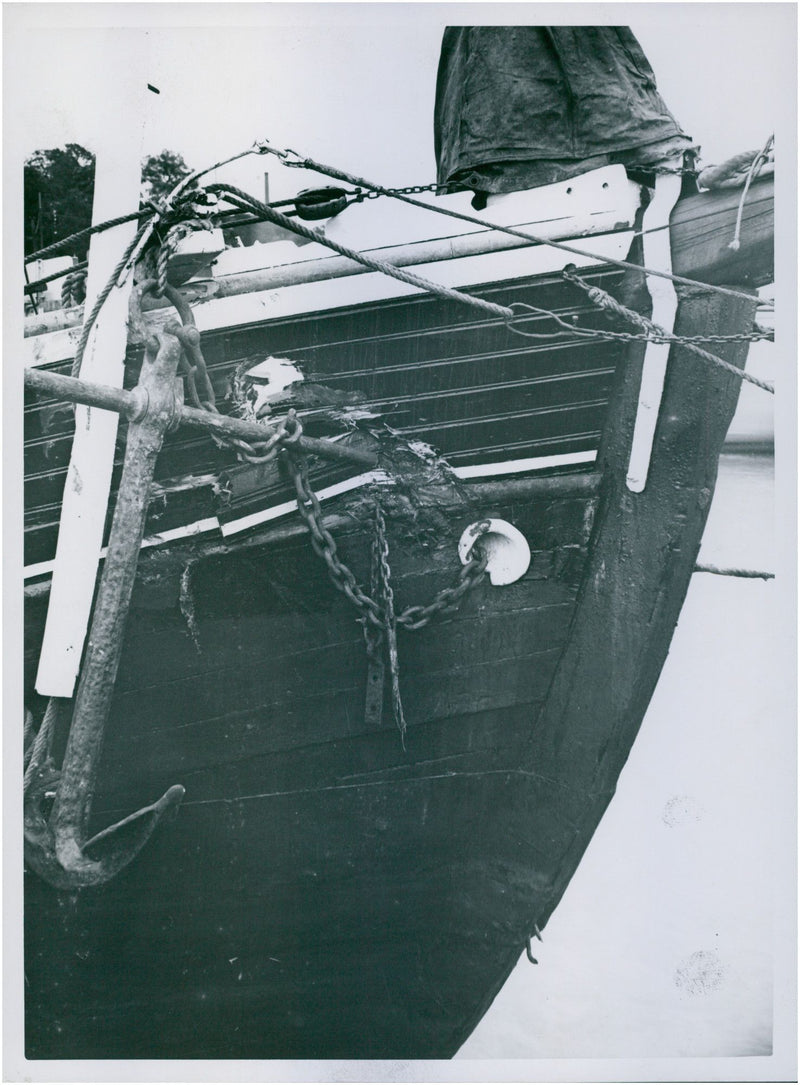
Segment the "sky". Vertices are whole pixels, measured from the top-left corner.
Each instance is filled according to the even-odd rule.
[[[432,126],[435,81],[442,30],[449,23],[598,22],[630,24],[654,67],[662,96],[685,130],[700,144],[707,164],[762,145],[775,127],[784,124],[792,137],[793,4],[629,4],[625,5],[443,4],[77,4],[6,5],[6,90],[14,99],[7,118],[17,154],[74,140],[94,150],[111,139],[139,138],[135,118],[142,113],[123,100],[135,75],[159,88],[160,95],[148,94],[143,153],[170,149],[181,153],[192,168],[201,168],[250,146],[257,137],[288,147],[387,185],[425,184],[435,179]],[[226,178],[260,192],[264,168],[269,168],[272,198],[288,196],[319,179],[282,168],[273,158],[251,158],[225,172]]]

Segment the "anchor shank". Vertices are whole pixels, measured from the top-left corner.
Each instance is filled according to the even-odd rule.
[[[155,356],[146,353],[138,387],[147,393],[148,410],[142,419],[129,425],[122,477],[103,572],[101,578],[58,789],[50,821],[57,857],[65,865],[80,859],[87,833],[99,760],[123,642],[126,621],[135,578],[138,555],[143,535],[150,487],[164,435],[175,415],[174,383],[181,352],[180,342],[170,334],[159,336],[160,348]]]
[[[130,419],[137,417],[143,409],[142,386],[131,392],[27,367],[24,377],[26,387],[42,393],[117,412]],[[262,441],[271,433],[262,423],[220,414],[203,409],[181,406],[177,410],[177,418],[182,425],[248,441]],[[297,448],[306,453],[337,461],[349,462],[366,468],[377,467],[378,458],[375,452],[345,445],[329,440],[302,436],[296,442]]]

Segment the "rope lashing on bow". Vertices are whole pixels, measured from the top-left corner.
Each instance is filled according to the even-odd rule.
[[[150,219],[145,225],[143,235],[138,241],[121,276],[120,285],[137,261],[150,239],[160,220],[168,215],[178,207],[180,199],[183,193],[197,182],[203,176],[235,161],[254,153],[263,153],[254,145],[247,149],[190,174],[179,182],[160,205],[154,205],[154,213]]]
[[[644,330],[644,335],[630,336],[623,333],[599,332],[587,332],[600,338],[606,337],[636,339],[653,339],[657,341],[674,342],[685,347],[689,351],[715,366],[774,395],[774,386],[770,383],[759,379],[713,354],[697,346],[695,341],[733,341],[766,338],[762,333],[756,333],[746,336],[681,336],[669,334],[642,315],[622,305],[600,288],[586,282],[570,268],[565,268],[562,273],[564,279],[580,287],[598,307],[612,312]],[[554,315],[555,319],[569,328],[568,324]],[[577,329],[572,328],[573,333],[579,334]]]
[[[431,204],[349,173],[321,163],[290,149],[280,150],[263,141],[258,144],[263,152],[275,155],[288,167],[313,170],[324,175],[397,199],[420,208],[477,225],[489,230],[502,232],[536,244],[548,246],[577,255],[590,258],[594,263],[598,261],[597,254],[568,243],[546,238],[518,228],[498,225],[476,216]],[[631,262],[604,255],[601,262],[617,267],[667,279],[685,285],[708,289],[727,296],[750,299],[751,295],[734,289],[705,283],[672,273],[647,268]]]
[[[156,260],[156,278],[158,285],[157,296],[164,294],[167,283],[168,265],[169,261],[174,254],[181,240],[193,232],[203,230],[212,230],[214,227],[212,222],[206,219],[192,218],[178,223],[171,227],[160,245]]]

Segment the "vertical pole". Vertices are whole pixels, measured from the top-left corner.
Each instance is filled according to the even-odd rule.
[[[66,479],[48,613],[35,689],[43,696],[72,697],[83,649],[102,546],[118,424],[118,414],[93,407],[76,406],[74,446]],[[109,58],[109,85],[98,97],[106,123],[97,154],[92,223],[98,223],[138,208],[147,88],[144,61],[145,38],[137,32],[125,32],[124,65],[113,63],[113,49]],[[123,286],[113,289],[98,318],[84,356],[81,375],[84,379],[122,387],[127,339],[128,307],[132,282],[130,275]],[[133,222],[93,236],[90,247],[85,312],[89,311],[137,228]]]

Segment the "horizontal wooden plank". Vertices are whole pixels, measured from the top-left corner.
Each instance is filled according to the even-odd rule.
[[[671,232],[673,269],[676,273],[708,282],[748,284],[755,288],[774,281],[774,181],[771,176],[752,183],[743,205],[739,249],[729,248],[734,236],[736,220],[744,189],[738,188],[702,193],[680,201],[671,218]]]

